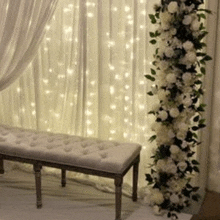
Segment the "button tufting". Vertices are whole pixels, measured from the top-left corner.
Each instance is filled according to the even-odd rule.
[[[72,151],[72,146],[65,146],[64,149],[65,152],[69,152]]]
[[[50,143],[54,141],[54,138],[51,137],[46,140]]]
[[[107,158],[108,154],[107,152],[103,152],[101,154],[100,152],[100,156],[104,159]]]
[[[33,140],[37,140],[38,138],[38,136],[36,136],[32,137]]]
[[[9,133],[9,131],[3,131],[2,134],[4,136],[8,135]]]
[[[4,138],[0,137],[0,142],[5,142],[7,140]]]
[[[89,150],[87,149],[85,149],[82,151],[83,155],[87,155],[89,152]]]
[[[68,140],[66,140],[62,142],[66,145],[67,145],[71,142]]]
[[[33,142],[29,144],[31,145],[29,146],[33,147],[37,146],[37,143],[35,142]]]
[[[17,144],[21,144],[21,140],[16,140],[15,144],[16,143]]]

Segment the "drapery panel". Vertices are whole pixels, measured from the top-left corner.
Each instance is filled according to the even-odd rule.
[[[53,13],[56,5],[57,0],[2,0],[0,3],[0,91],[7,87],[19,77],[22,72],[26,69],[28,65],[35,55],[42,38],[45,31],[45,26],[48,21]]]
[[[219,40],[220,34],[220,2],[217,0],[212,1],[208,1],[208,6],[213,12],[211,16],[209,16],[208,24],[207,25],[209,34],[207,40],[208,46],[207,51],[213,58],[212,62],[207,66],[206,86],[206,97],[207,109],[206,114],[208,119],[208,132],[204,133],[204,142],[206,143],[207,149],[204,149],[200,156],[204,161],[202,165],[204,169],[208,173],[204,173],[199,179],[203,181],[206,180],[206,186],[209,190],[219,192],[220,194],[220,184],[219,186],[220,178],[220,116],[219,112],[220,104],[220,92],[219,88],[220,78],[219,76],[220,66],[219,62],[220,58],[220,44]]]
[[[148,165],[152,147],[149,142],[151,119],[147,114],[155,101],[145,95],[151,85],[146,83],[144,76],[150,69],[153,48],[149,44],[148,31],[154,29],[147,18],[148,14],[152,12],[153,4],[157,1],[137,0],[89,0],[59,0],[50,25],[46,25],[46,34],[35,59],[19,80],[15,81],[11,86],[1,92],[0,97],[1,106],[0,111],[0,123],[38,129],[107,139],[138,142],[143,145],[141,159],[140,186],[146,186],[144,173]],[[209,132],[212,124],[208,123],[207,127],[203,134],[203,146],[198,153],[201,163],[201,172],[198,183],[206,189],[207,167],[208,149],[210,142]],[[4,25],[7,17],[7,1],[0,1],[1,11],[0,18],[1,26],[7,29]],[[16,55],[11,66],[8,61],[4,64],[13,70],[24,70],[19,65],[21,52]],[[206,114],[209,122],[211,109],[211,90],[205,98],[209,108]],[[214,44],[215,35],[213,30],[214,26],[208,25],[210,29],[210,35],[208,41],[208,45]],[[208,1],[210,9],[216,11],[218,0]],[[30,8],[32,3],[49,5],[48,1],[27,1]],[[23,52],[27,60],[34,56],[33,48],[27,53]],[[212,87],[212,77],[207,77],[206,82],[207,90]],[[217,155],[218,143],[210,147],[213,155]],[[3,77],[8,86],[16,78]],[[215,56],[213,45],[207,48],[210,55]],[[209,188],[214,189],[210,184],[219,182],[209,178]],[[130,184],[131,180],[130,173],[124,181]],[[210,73],[214,72],[212,64],[207,67]],[[3,36],[4,31],[0,29],[0,40]],[[217,164],[216,160],[211,164],[212,168]],[[217,171],[209,171],[216,177]],[[8,50],[9,55],[16,49]],[[0,43],[3,48],[0,53],[7,47]],[[10,34],[13,29],[5,31]],[[25,42],[30,45],[30,39]],[[16,6],[9,6],[15,10]],[[10,45],[17,45],[15,41]],[[218,14],[214,14],[214,20]],[[17,20],[11,20],[12,24]],[[210,23],[214,24],[211,18]],[[14,16],[19,16],[16,12]],[[21,58],[27,63],[25,58]],[[22,3],[23,1],[15,1]]]
[[[153,29],[147,16],[152,11],[154,2],[145,0],[105,0],[61,0],[58,4],[50,24],[46,26],[46,34],[36,57],[27,70],[23,73],[22,77],[11,86],[1,93],[0,100],[4,105],[0,110],[1,123],[37,129],[113,140],[138,142],[143,145],[140,174],[140,186],[146,186],[145,175],[146,169],[148,165],[152,147],[148,141],[151,134],[151,119],[147,114],[155,101],[146,94],[151,85],[146,83],[144,75],[149,73],[152,59],[152,48],[149,44],[149,29]],[[130,172],[124,180],[131,185]]]

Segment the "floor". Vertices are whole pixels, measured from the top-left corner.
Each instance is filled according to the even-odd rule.
[[[35,206],[35,190],[34,177],[32,173],[15,170],[13,170],[0,176],[0,220],[13,220],[17,219],[28,220],[98,220],[113,220],[115,215],[114,208],[115,198],[113,193],[108,193],[98,190],[91,186],[79,183],[75,181],[69,180],[66,187],[62,188],[60,185],[60,180],[58,177],[49,175],[43,175],[42,180],[43,208],[39,210]],[[122,220],[163,220],[168,218],[164,217],[153,215],[152,209],[141,201],[134,203],[129,197],[124,195],[122,199]],[[192,214],[183,213],[179,215],[179,220],[189,220],[193,217]]]
[[[191,220],[220,220],[220,194],[215,192],[207,192],[204,200],[203,204],[202,204],[198,214],[194,215],[193,216]]]

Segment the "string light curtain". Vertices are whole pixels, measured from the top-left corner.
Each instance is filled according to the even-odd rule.
[[[2,0],[0,3],[0,70],[0,91],[4,89],[17,79],[20,74],[24,71],[29,63],[33,58],[36,53],[38,46],[42,39],[44,33],[44,29],[45,25],[50,18],[54,11],[56,4],[57,0],[15,0],[17,1],[9,0]]]
[[[46,25],[46,35],[35,59],[19,80],[1,94],[0,99],[5,104],[0,110],[0,119],[2,123],[30,128],[35,128],[39,130],[44,130],[112,140],[137,142],[143,145],[140,181],[140,186],[145,186],[145,167],[148,163],[152,151],[148,141],[150,135],[150,119],[147,113],[151,107],[153,100],[148,98],[146,93],[151,85],[147,85],[144,75],[149,73],[150,68],[151,54],[149,43],[149,33],[150,23],[147,18],[155,2],[144,0],[60,0],[50,25]],[[125,181],[131,183],[130,173]]]

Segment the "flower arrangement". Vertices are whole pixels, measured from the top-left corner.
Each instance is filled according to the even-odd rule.
[[[156,142],[157,147],[152,157],[153,161],[150,173],[146,174],[146,179],[151,187],[150,202],[156,214],[162,214],[166,212],[168,217],[174,219],[178,219],[177,213],[181,211],[184,207],[189,206],[191,200],[198,201],[199,197],[198,191],[199,187],[192,186],[191,181],[191,177],[194,173],[199,172],[199,163],[193,156],[195,152],[194,148],[200,144],[198,137],[198,130],[205,127],[205,119],[201,116],[205,109],[205,104],[202,103],[201,98],[204,93],[202,78],[206,73],[205,67],[206,61],[212,60],[210,56],[203,52],[203,49],[206,45],[203,40],[207,33],[204,23],[207,14],[212,12],[200,7],[205,2],[202,0],[162,0],[160,4],[155,6],[155,14],[150,14],[151,23],[157,25],[156,32],[150,32],[151,39],[150,43],[156,46],[153,64],[154,68],[151,68],[151,73],[145,77],[155,83],[147,95],[158,97],[159,102],[149,113],[155,115],[155,122],[151,129],[156,133],[149,139]]]

